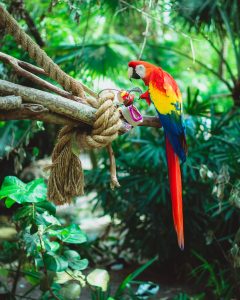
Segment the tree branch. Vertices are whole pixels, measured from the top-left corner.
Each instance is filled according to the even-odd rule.
[[[51,113],[48,109],[41,105],[35,104],[22,104],[18,109],[6,110],[0,110],[0,120],[2,121],[17,120],[37,120],[49,123],[60,125],[73,125],[80,126],[84,128],[91,128],[87,124],[81,123],[80,122],[63,116],[55,113]]]
[[[48,76],[43,69],[40,68],[31,64],[17,59],[13,57],[2,52],[0,52],[0,59],[3,63],[10,64],[14,69],[17,73],[19,75],[24,77],[38,85],[44,89],[50,90],[51,91],[66,98],[81,102],[86,104],[87,102],[79,97],[75,96],[68,92],[46,81],[35,75],[36,74],[41,75]],[[93,97],[97,97],[97,94],[90,89],[84,85],[82,84],[83,87],[86,92]]]
[[[10,96],[0,97],[0,110],[11,110],[16,109],[21,107],[22,101],[21,97],[17,96],[12,96],[12,95]]]
[[[68,92],[52,84],[45,80],[44,80],[37,76],[35,74],[47,76],[47,75],[44,70],[40,68],[26,62],[17,59],[4,53],[0,52],[0,59],[3,63],[10,64],[16,72],[17,74],[26,78],[37,85],[44,89],[46,89],[66,98],[80,102],[86,104],[86,101],[85,101],[79,97],[75,96]]]
[[[138,125],[139,126],[153,127],[157,128],[161,128],[162,126],[158,117],[147,116],[143,116],[143,122]]]
[[[96,109],[84,104],[64,98],[64,97],[36,89],[22,86],[4,80],[0,80],[0,91],[8,95],[8,94],[20,96],[22,97],[23,102],[39,104],[42,105],[51,111],[60,114],[87,124],[92,125],[94,121],[94,117]]]
[[[0,103],[9,99],[9,94],[20,96],[23,102],[18,109],[14,109],[7,111],[6,109],[0,110],[0,120],[21,120],[26,119],[35,120],[39,120],[50,123],[62,125],[73,125],[80,126],[87,129],[93,124],[95,117],[96,109],[84,104],[64,98],[60,96],[32,88],[22,86],[4,80],[0,80],[0,94],[7,96],[0,98]],[[143,117],[143,121],[139,126],[157,127],[157,128],[161,127],[160,120],[156,117],[145,116],[147,117]],[[122,126],[120,130],[121,135],[131,130],[132,126],[122,119]]]

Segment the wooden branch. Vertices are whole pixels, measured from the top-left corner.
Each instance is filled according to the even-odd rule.
[[[41,87],[41,88],[49,90],[65,98],[81,103],[86,104],[85,100],[73,95],[66,91],[42,79],[35,75],[35,74],[47,76],[44,70],[40,68],[26,62],[17,59],[4,53],[0,52],[0,60],[5,63],[10,64],[18,74],[28,79]],[[71,105],[70,114],[69,111],[65,111],[65,107],[61,110],[61,103],[50,104],[48,105],[43,101],[39,100],[33,101],[30,94],[32,89],[30,89],[25,96],[25,101],[30,102],[41,104],[45,106],[55,113],[55,115],[49,112],[45,117],[43,114],[35,115],[37,114],[30,115],[29,110],[27,115],[26,111],[21,111],[25,117],[21,118],[21,114],[16,112],[16,118],[19,119],[37,119],[47,122],[59,124],[76,124],[82,121],[76,115],[72,115],[71,111],[72,111],[74,105],[72,101],[69,103],[64,103],[68,106]],[[158,117],[149,117],[145,116],[140,126],[157,127],[157,128],[161,127]],[[122,133],[128,132],[132,127],[128,123],[123,121],[123,127],[121,130]],[[91,95],[95,97],[98,95],[90,90],[87,91],[88,87],[84,86],[86,91]],[[23,87],[19,86],[20,88],[19,95],[23,95]],[[5,112],[4,117],[2,114],[2,119],[7,117]],[[48,93],[48,95],[52,95],[52,99],[53,101],[54,95]],[[34,89],[33,90],[37,91],[41,93],[42,92],[38,90]],[[82,122],[92,125],[86,122],[86,120]],[[38,94],[37,98],[40,98],[40,95]],[[59,115],[63,113],[64,117]],[[73,110],[77,110],[75,106]],[[94,107],[93,109],[95,114]],[[9,89],[7,92],[9,93]],[[55,106],[53,109],[53,105]],[[92,108],[88,106],[90,109]],[[80,110],[80,114],[82,113]]]
[[[91,128],[86,125],[92,125],[94,121],[96,109],[84,104],[73,101],[60,96],[39,90],[15,84],[4,80],[0,80],[0,93],[3,95],[16,95],[20,97],[24,103],[19,109],[8,111],[0,111],[0,120],[20,120],[24,119],[39,120],[50,123],[64,125],[73,125],[80,126],[84,128]],[[161,125],[158,118],[146,116],[140,126],[156,127],[159,128]],[[131,130],[132,126],[122,119],[122,126],[120,130],[121,135]],[[0,103],[4,98],[8,99],[10,96],[0,97]]]
[[[84,104],[74,101],[65,98],[58,95],[53,94],[43,91],[32,88],[26,87],[9,82],[4,80],[0,80],[0,91],[6,94],[13,94],[22,97],[23,102],[40,104],[47,108],[52,112],[54,112],[90,125],[92,125],[94,121],[94,117],[96,109]]]
[[[12,120],[15,116],[16,118],[16,120],[26,119],[27,117],[31,118],[31,116],[40,114],[49,111],[48,109],[41,105],[35,104],[21,104],[17,109],[13,109],[9,111],[7,110],[0,110],[0,116],[1,120]],[[2,118],[7,118],[5,119]]]
[[[26,62],[17,59],[13,57],[2,52],[0,52],[0,60],[5,63],[11,65],[17,73],[19,75],[24,77],[38,85],[44,89],[50,90],[51,91],[66,98],[74,100],[86,104],[86,101],[82,99],[79,97],[75,96],[68,92],[46,81],[35,75],[36,74],[41,75],[48,76],[44,70],[38,67]],[[83,87],[86,92],[90,95],[97,98],[97,94],[82,84]]]
[[[14,109],[10,111],[5,110],[0,110],[0,120],[2,121],[15,120],[37,120],[49,123],[51,123],[59,125],[77,125],[83,127],[89,128],[89,126],[83,123],[82,124],[77,121],[68,118],[54,113],[50,113],[48,109],[41,105],[37,104],[26,104],[26,103],[21,105],[18,109]]]
[[[11,110],[16,109],[21,107],[22,101],[21,97],[17,96],[15,96],[9,95],[11,96],[0,97],[0,110]]]
[[[90,127],[85,125],[92,125],[95,119],[96,109],[84,104],[64,98],[60,96],[39,90],[18,85],[4,80],[0,80],[0,92],[6,95],[10,94],[14,94],[22,97],[23,102],[28,103],[32,103],[39,104],[43,106],[49,110],[49,113],[44,113],[35,114],[25,110],[22,111],[23,115],[20,112],[15,114],[11,114],[12,118],[11,117],[7,118],[7,113],[1,112],[0,117],[1,120],[12,119],[34,119],[57,124],[70,125],[76,125],[80,126],[84,128],[88,128]],[[123,120],[121,130],[120,128],[120,133],[125,133],[132,129],[132,126]]]
[[[147,116],[143,116],[143,122],[139,124],[139,126],[143,126],[152,127],[161,128],[162,126],[158,117]]]
[[[18,75],[26,78],[37,85],[44,89],[46,89],[66,98],[74,100],[78,102],[81,102],[86,104],[86,101],[85,101],[79,97],[75,96],[64,90],[35,75],[36,74],[43,75],[47,76],[47,75],[44,70],[28,63],[19,60],[15,58],[4,53],[0,52],[0,60],[5,63],[11,65]]]

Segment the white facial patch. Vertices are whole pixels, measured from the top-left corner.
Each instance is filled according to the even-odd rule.
[[[137,65],[135,69],[136,73],[141,77],[139,78],[144,78],[146,73],[146,70],[144,66],[142,65]]]
[[[132,67],[128,67],[128,78],[130,78],[130,80],[133,74],[133,68]]]

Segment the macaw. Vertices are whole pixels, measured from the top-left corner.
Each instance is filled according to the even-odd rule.
[[[148,90],[140,96],[141,99],[145,99],[150,106],[151,102],[154,105],[161,123],[164,130],[166,146],[166,153],[168,168],[168,173],[170,189],[174,225],[177,235],[179,247],[183,250],[184,246],[183,212],[182,209],[182,185],[180,165],[179,158],[183,163],[186,161],[187,149],[185,130],[182,118],[182,99],[180,91],[176,82],[172,76],[159,67],[144,61],[131,61],[128,65],[128,72],[129,78],[142,79],[148,88]]]

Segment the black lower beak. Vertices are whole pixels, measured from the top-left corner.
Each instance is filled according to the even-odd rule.
[[[133,69],[133,72],[131,78],[136,79],[140,79],[141,77],[137,74],[135,69]]]

